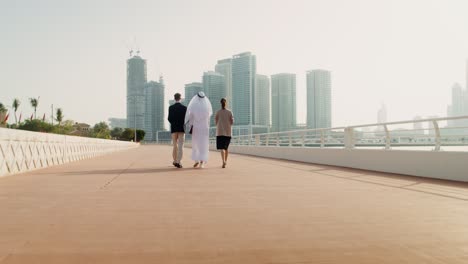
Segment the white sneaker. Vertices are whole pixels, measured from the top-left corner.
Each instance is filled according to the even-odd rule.
[[[201,162],[200,163],[200,168],[204,168],[205,164],[203,161]]]

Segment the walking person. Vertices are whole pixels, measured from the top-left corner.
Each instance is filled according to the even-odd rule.
[[[228,148],[231,140],[232,132],[232,126],[234,122],[232,111],[227,109],[227,102],[225,98],[220,99],[221,109],[217,111],[215,116],[216,130],[216,141],[217,149],[220,150],[221,155],[222,159],[222,168],[225,168],[227,164],[228,154]]]
[[[185,116],[185,122],[190,128],[192,136],[192,160],[195,161],[194,167],[196,168],[201,167],[202,169],[207,162],[209,155],[209,128],[210,118],[212,114],[212,108],[211,104],[209,100],[202,91],[196,94],[191,100],[187,108],[187,112]]]
[[[184,126],[185,118],[187,107],[181,104],[181,94],[177,92],[174,96],[175,103],[169,107],[168,121],[170,122],[171,128],[171,134],[173,146],[173,154],[172,152],[173,160],[173,165],[178,168],[182,168],[181,160],[183,156],[183,150],[185,138]]]

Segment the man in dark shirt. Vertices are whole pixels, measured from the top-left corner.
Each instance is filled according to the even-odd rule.
[[[185,141],[184,124],[185,116],[187,108],[180,103],[181,99],[181,95],[177,92],[174,96],[175,103],[169,107],[169,111],[168,120],[171,125],[171,131],[173,147],[173,165],[178,168],[182,168],[181,160],[183,155],[184,139]]]

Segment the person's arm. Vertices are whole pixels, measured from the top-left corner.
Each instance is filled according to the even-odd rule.
[[[190,126],[193,126],[194,118],[193,112],[190,112],[188,121]]]
[[[231,112],[230,119],[230,124],[233,125],[234,121],[234,119],[232,114]]]
[[[168,115],[168,119],[169,123],[172,123],[173,119],[173,114],[170,107],[169,106]]]
[[[215,116],[215,123],[217,126],[219,118],[218,115],[218,111]]]

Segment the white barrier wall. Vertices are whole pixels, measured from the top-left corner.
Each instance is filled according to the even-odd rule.
[[[94,157],[121,150],[138,147],[137,143],[109,140],[61,135],[0,128],[0,177],[3,176],[47,167],[65,163]]]
[[[232,153],[245,154],[264,157],[320,164],[353,168],[415,176],[468,182],[468,152],[426,151],[383,150],[359,149],[341,149],[285,147],[239,146],[230,146],[229,150]]]

